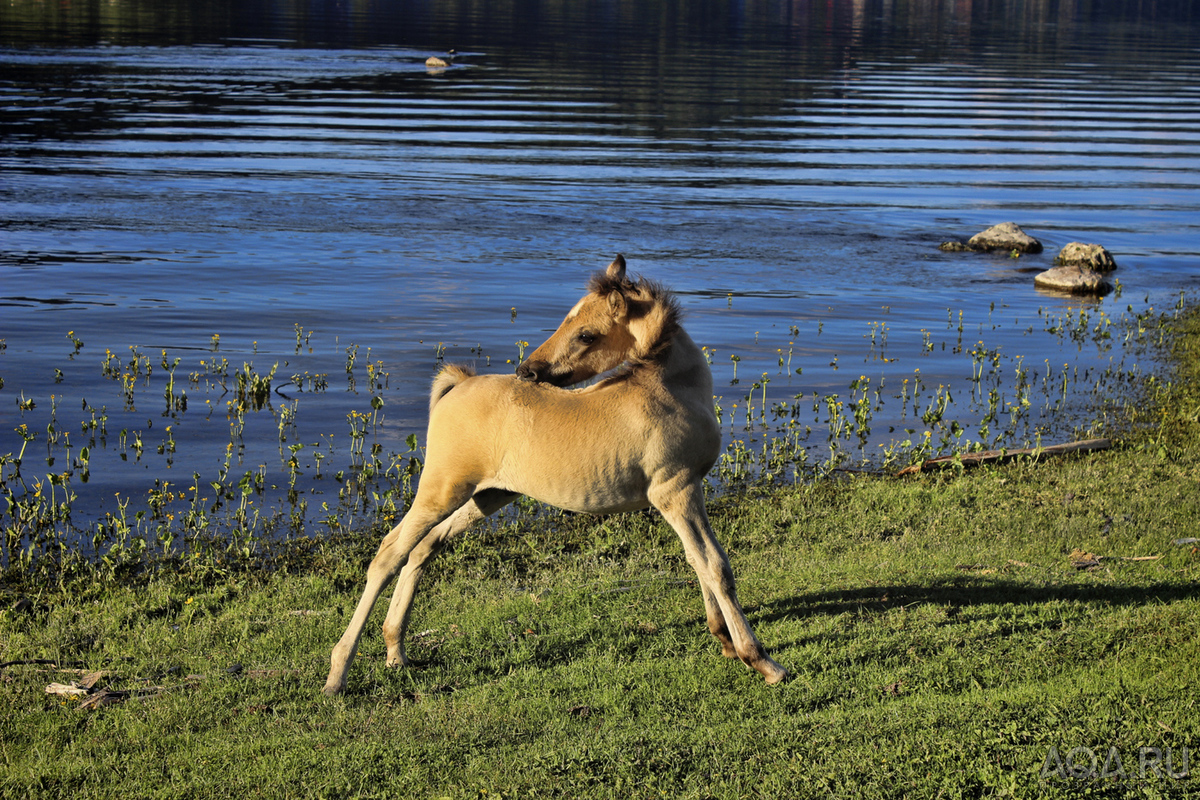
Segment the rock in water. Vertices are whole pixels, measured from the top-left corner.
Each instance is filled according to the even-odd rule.
[[[999,250],[1010,251],[1016,251],[1020,253],[1040,253],[1043,249],[1042,243],[1025,233],[1016,223],[1006,222],[991,227],[968,239],[967,246],[974,250],[987,251]]]
[[[1070,242],[1062,248],[1055,260],[1056,266],[1068,266],[1077,265],[1101,273],[1107,273],[1115,270],[1117,266],[1111,254],[1101,245],[1076,242]]]
[[[1078,264],[1058,266],[1037,275],[1034,279],[1035,287],[1074,294],[1087,294],[1102,295],[1111,291],[1113,287],[1108,283],[1100,272]]]

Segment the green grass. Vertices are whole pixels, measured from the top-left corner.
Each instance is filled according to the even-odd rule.
[[[927,474],[908,479],[860,476],[722,498],[710,506],[715,529],[733,561],[742,601],[759,637],[792,677],[772,688],[740,663],[725,660],[705,627],[701,596],[675,536],[655,515],[509,517],[468,536],[434,565],[418,593],[408,646],[413,668],[385,668],[381,602],[369,626],[345,696],[321,696],[330,649],[345,627],[380,530],[282,546],[264,568],[180,561],[122,582],[76,582],[51,590],[0,587],[0,661],[53,660],[0,668],[0,797],[780,797],[1184,797],[1200,793],[1200,642],[1200,551],[1174,540],[1200,536],[1200,317],[1193,311],[1178,321],[1175,374],[1151,382],[1135,423],[1113,450],[1054,460]],[[44,689],[104,669],[99,685],[144,693],[92,711]],[[1042,769],[1052,751],[1087,767],[1087,747],[1102,770],[1114,751],[1125,774],[1086,779]],[[1141,766],[1144,747],[1162,751],[1159,771]],[[1194,776],[1171,777],[1165,759],[1180,773],[1185,746]],[[12,608],[19,590],[33,607]]]

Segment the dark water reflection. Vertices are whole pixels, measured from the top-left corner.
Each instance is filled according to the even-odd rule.
[[[155,479],[212,481],[229,442],[228,395],[206,383],[190,387],[187,414],[165,417],[161,367],[126,412],[118,383],[100,372],[107,348],[128,364],[134,345],[157,366],[163,349],[182,360],[176,377],[224,357],[233,369],[278,367],[271,408],[248,417],[238,470],[266,469],[281,483],[280,406],[300,399],[292,441],[332,448],[328,464],[344,457],[346,417],[382,395],[387,413],[377,438],[390,451],[423,426],[425,388],[439,356],[509,370],[523,340],[536,344],[577,297],[587,273],[624,251],[633,267],[680,290],[696,340],[716,350],[714,367],[726,411],[766,372],[771,403],[792,402],[796,394],[850,396],[848,384],[862,374],[891,397],[919,371],[927,387],[957,386],[963,426],[982,414],[969,389],[975,341],[1000,349],[1006,381],[1024,364],[1045,379],[1064,364],[1098,371],[1125,358],[1121,348],[1046,332],[1062,314],[1108,315],[1167,304],[1197,283],[1200,215],[1200,57],[1190,3],[270,3],[17,2],[0,7],[0,368],[0,453],[19,451],[18,425],[39,432],[48,470],[61,471],[71,458],[44,442],[51,415],[73,432],[84,404],[109,410],[109,450],[119,430],[141,431],[150,444],[141,459],[94,458],[79,508],[111,508],[113,492],[140,498]],[[1087,303],[1039,294],[1030,277],[1070,240],[1100,241],[1118,258],[1123,294]],[[1022,259],[942,254],[936,244],[1011,218],[1042,239],[1047,253]],[[872,449],[924,427],[894,403],[876,412]],[[330,389],[314,393],[285,387],[290,375],[329,375]],[[425,56],[454,47],[463,55],[451,70],[426,70]],[[1079,418],[1050,406],[1040,424],[1069,429]],[[364,367],[377,361],[388,374],[386,390],[371,391]],[[159,455],[166,424],[178,448]],[[762,437],[736,425],[730,439]]]

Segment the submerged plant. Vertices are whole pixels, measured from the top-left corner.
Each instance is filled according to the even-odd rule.
[[[236,388],[237,398],[240,403],[256,411],[266,406],[269,400],[271,391],[271,382],[278,367],[278,362],[274,363],[265,375],[256,371],[251,363],[245,362],[242,369],[236,375]]]
[[[369,407],[340,392],[327,396],[328,376],[344,358],[350,388],[358,365],[358,345],[322,349],[296,326],[297,357],[261,372],[248,360],[237,370],[209,351],[194,360],[162,351],[154,363],[134,345],[124,361],[107,348],[95,368],[118,403],[80,402],[81,416],[73,418],[62,394],[11,399],[22,419],[9,429],[12,444],[0,456],[0,489],[5,497],[3,565],[51,573],[76,549],[112,570],[129,569],[150,553],[185,553],[217,537],[230,552],[253,553],[261,537],[297,534],[313,529],[345,530],[372,518],[396,520],[410,503],[423,462],[415,434],[405,440],[408,452],[387,451],[397,432],[383,414],[389,375],[368,347],[365,358]],[[965,314],[947,310],[947,335],[939,342],[926,327],[904,335],[882,323],[871,324],[864,335],[865,360],[879,364],[880,375],[857,374],[849,383],[837,378],[837,356],[808,359],[795,346],[800,327],[791,326],[779,341],[762,329],[760,348],[728,357],[735,381],[743,361],[761,377],[733,398],[713,397],[713,412],[726,436],[726,446],[711,475],[710,491],[760,482],[812,481],[842,469],[890,470],[933,456],[995,446],[1024,447],[1055,430],[1089,429],[1094,425],[1080,397],[1102,397],[1094,416],[1108,421],[1139,415],[1140,409],[1125,397],[1145,380],[1141,367],[1110,355],[1107,363],[1068,356],[1030,359],[988,344],[982,333],[973,346],[951,352],[965,333]],[[1163,340],[1167,316],[1130,307],[1123,315],[1084,308],[1041,314],[1045,334],[1073,351],[1091,353]],[[91,496],[108,459],[147,468],[160,483],[123,494],[98,509]],[[952,381],[929,379],[929,361],[898,374],[893,362],[934,355],[960,371]],[[299,415],[299,392],[334,409],[346,427],[313,428],[320,414]],[[194,476],[184,490],[162,476],[181,461]],[[138,410],[144,397],[164,398],[152,414]],[[292,376],[277,387],[274,378],[280,365]],[[518,358],[523,360],[528,342],[517,340]],[[195,457],[209,447],[210,464]],[[218,423],[222,400],[228,426]],[[715,363],[713,348],[704,348],[705,359]]]

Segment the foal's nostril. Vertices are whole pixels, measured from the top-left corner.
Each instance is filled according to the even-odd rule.
[[[516,371],[518,378],[522,380],[536,382],[538,379],[538,375],[536,369],[530,365],[530,362],[526,361],[519,365]]]

